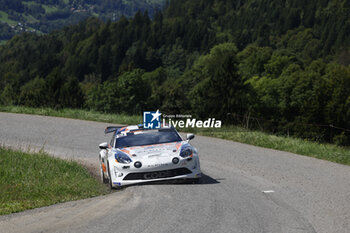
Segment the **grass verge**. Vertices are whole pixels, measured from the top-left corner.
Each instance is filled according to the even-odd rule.
[[[209,129],[199,129],[189,130],[191,132],[201,135],[225,139],[257,146],[273,149],[284,151],[330,161],[346,165],[350,165],[350,148],[342,147],[331,144],[323,143],[318,143],[298,138],[278,136],[269,134],[262,132],[257,131],[247,130],[243,128],[232,126],[226,126],[221,129],[217,130]]]
[[[267,148],[290,152],[298,154],[317,158],[347,165],[350,165],[350,149],[348,148],[325,143],[318,143],[296,138],[279,136],[268,134],[263,132],[248,130],[240,127],[232,126],[224,126],[220,129],[186,129],[182,131],[191,132],[201,135],[215,137]],[[69,109],[57,110],[53,110],[49,108],[32,108],[17,106],[0,106],[0,111],[5,112],[20,113],[41,115],[71,118],[119,124],[138,124],[142,122],[142,116],[131,116],[123,114],[107,114],[93,111]]]
[[[105,186],[101,184],[98,180],[90,176],[86,168],[74,161],[68,161],[52,157],[43,153],[39,153],[31,154],[0,147],[0,215],[12,213],[34,208],[51,205],[57,203],[92,197],[104,194],[108,192]]]
[[[49,108],[34,108],[18,106],[0,106],[0,112],[8,112],[15,113],[30,114],[59,117],[87,120],[94,121],[128,125],[131,124],[139,124],[142,120],[142,116],[131,116],[124,114],[110,114],[93,111],[84,110],[78,109],[64,109],[56,110]]]

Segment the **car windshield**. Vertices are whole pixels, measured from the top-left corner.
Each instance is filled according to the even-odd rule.
[[[132,132],[127,134],[127,136],[121,137],[116,139],[116,143],[115,147],[118,148],[137,146],[151,145],[156,144],[160,144],[165,143],[182,141],[181,137],[178,134],[175,130],[171,129],[162,129],[158,130],[155,130],[145,131],[142,133],[136,134],[132,133]]]

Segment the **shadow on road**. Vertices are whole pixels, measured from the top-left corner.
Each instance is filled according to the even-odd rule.
[[[134,186],[153,185],[199,185],[216,184],[220,183],[219,181],[207,175],[202,173],[202,177],[200,180],[190,179],[184,179],[172,180],[156,181],[143,183],[132,185],[126,186],[129,187]],[[219,179],[222,180],[224,179]]]
[[[219,180],[213,178],[205,174],[202,174],[202,177],[198,184],[216,184],[220,183]]]

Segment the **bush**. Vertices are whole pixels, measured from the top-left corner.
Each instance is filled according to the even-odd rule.
[[[340,133],[342,134],[337,135],[334,137],[333,138],[334,145],[335,144],[339,146],[347,146],[349,145],[349,141],[348,138],[345,134],[345,132]]]
[[[46,98],[46,92],[45,83],[44,79],[38,77],[30,81],[21,87],[20,98],[20,104],[31,107],[37,107],[41,106],[45,104]]]

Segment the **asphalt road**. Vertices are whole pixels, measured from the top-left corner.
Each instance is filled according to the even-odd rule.
[[[346,233],[350,232],[350,167],[298,155],[213,138],[197,136],[191,143],[199,150],[202,170],[205,174],[202,184],[151,184],[129,187],[122,191],[100,197],[55,205],[0,217],[0,233],[25,232],[147,232],[151,233],[166,232],[271,232],[282,233],[297,232]],[[109,141],[109,137],[104,137],[103,129],[109,124],[49,117],[0,113],[0,144],[28,150],[37,150],[41,148],[56,156],[77,159],[98,167],[98,143],[105,141]],[[273,190],[273,193],[263,193],[268,190]]]

